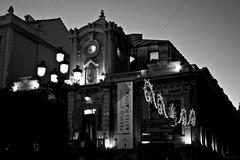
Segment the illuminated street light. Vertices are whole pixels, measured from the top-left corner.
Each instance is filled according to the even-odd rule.
[[[54,68],[54,69],[50,74],[50,81],[54,83],[57,83],[58,81],[58,73],[56,68]]]
[[[182,68],[183,67],[179,64],[176,64],[175,66],[175,70],[176,72],[180,72],[180,71]]]
[[[39,77],[43,77],[44,76],[46,72],[46,68],[47,68],[45,63],[46,62],[42,61],[41,62],[37,67],[37,74]]]
[[[41,84],[41,79],[46,75],[47,67],[43,60],[38,66],[37,64],[37,74],[39,78],[40,85],[41,85],[42,89],[50,91],[49,96],[50,96],[49,100],[54,100],[58,111],[62,116],[63,114],[64,121],[62,125],[63,125],[64,129],[64,136],[65,140],[64,141],[65,145],[67,144],[69,131],[68,132],[67,112],[67,102],[66,100],[69,89],[68,85],[64,81],[66,77],[65,75],[68,73],[69,67],[69,63],[66,59],[65,51],[64,51],[61,46],[56,52],[56,60],[58,63],[58,68],[54,68],[52,72],[50,72],[50,79],[51,83],[47,82],[46,84]]]
[[[62,74],[66,74],[67,73],[69,68],[69,64],[68,61],[64,60],[60,62],[60,71]]]
[[[73,71],[73,78],[78,81],[79,81],[81,77],[82,71],[79,67],[78,64],[75,69]]]
[[[62,47],[59,47],[59,48],[56,53],[56,58],[57,62],[60,62],[64,61],[65,56],[65,52],[63,51]]]

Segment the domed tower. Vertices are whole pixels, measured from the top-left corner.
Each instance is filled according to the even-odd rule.
[[[117,73],[125,72],[129,71],[129,44],[124,32],[123,31],[122,27],[117,26],[114,22],[107,22],[104,14],[103,9],[100,14],[99,19],[94,22],[87,25],[79,29],[70,30],[70,36],[72,44],[73,51],[71,57],[71,66],[75,66],[78,65],[83,71],[82,77],[81,84],[94,84],[100,82],[102,78],[106,75]]]

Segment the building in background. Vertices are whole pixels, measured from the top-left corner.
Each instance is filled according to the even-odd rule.
[[[51,69],[58,64],[55,61],[55,53],[58,47],[62,47],[69,53],[70,71],[78,65],[82,72],[80,79],[76,79],[70,74],[68,82],[67,113],[68,122],[69,144],[72,148],[69,157],[77,159],[82,156],[99,159],[141,159],[145,160],[164,159],[180,159],[184,160],[191,159],[231,159],[239,157],[239,126],[239,114],[207,68],[199,68],[186,60],[170,41],[164,40],[143,39],[142,34],[125,34],[122,28],[115,23],[106,21],[103,10],[100,14],[99,19],[80,28],[70,29],[69,33],[60,19],[42,20],[35,20],[30,16],[26,16],[24,21],[14,15],[11,7],[8,14],[0,17],[1,79],[1,88],[7,87],[22,77],[30,76],[34,77],[36,73],[36,67],[43,59]],[[45,78],[45,82],[50,81]]]
[[[0,143],[0,159],[13,159],[17,158],[42,159],[53,159],[53,154],[57,152],[52,149],[53,148],[61,153],[57,148],[61,145],[64,138],[64,117],[59,106],[54,103],[56,98],[50,89],[38,89],[43,87],[39,87],[40,83],[45,84],[50,81],[50,74],[54,69],[59,67],[55,57],[60,46],[65,51],[68,61],[70,57],[68,55],[71,51],[71,45],[68,31],[60,18],[40,20],[36,20],[29,15],[26,15],[24,20],[15,15],[13,7],[10,7],[7,14],[0,16],[0,86],[1,114],[0,122],[1,126]],[[37,67],[43,60],[47,67],[46,76],[41,78],[37,76]],[[58,153],[59,157],[63,156]],[[13,92],[9,92],[9,88]]]
[[[39,20],[35,20],[31,15],[26,15],[24,20],[14,15],[14,11],[13,7],[10,7],[7,14],[0,17],[0,88],[10,87],[15,82],[21,81],[20,78],[37,79],[36,74],[37,64],[44,60],[48,68],[47,72],[48,76],[53,69],[58,67],[55,59],[55,55],[58,48],[61,47],[68,53],[72,52],[70,42],[68,36],[68,31],[60,18],[52,19]],[[50,79],[46,79],[43,81],[47,81]]]

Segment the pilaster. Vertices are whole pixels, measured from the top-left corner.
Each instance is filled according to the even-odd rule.
[[[2,72],[1,76],[2,75],[0,83],[0,87],[3,88],[7,87],[6,80],[7,82],[8,70],[9,62],[10,60],[13,48],[13,42],[14,34],[14,30],[10,27],[9,27],[5,29],[5,33],[6,37],[5,36],[4,43],[2,43],[6,45],[4,45],[3,54],[3,61],[2,68]]]
[[[104,97],[103,98],[103,106],[102,110],[103,112],[102,117],[103,115],[102,120],[102,128],[104,135],[105,133],[106,138],[111,138],[109,137],[110,135],[110,104],[111,102],[110,97],[111,99],[110,94],[110,90],[108,89],[104,89],[103,92]]]

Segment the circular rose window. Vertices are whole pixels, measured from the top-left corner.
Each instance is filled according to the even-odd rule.
[[[99,45],[97,41],[95,40],[90,40],[86,42],[83,47],[84,54],[89,57],[93,57],[97,55],[99,51]]]

